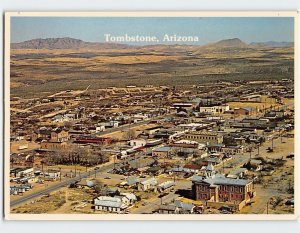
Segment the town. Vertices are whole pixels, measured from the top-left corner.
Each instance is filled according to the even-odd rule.
[[[110,87],[94,90],[90,84],[83,90],[67,90],[55,93],[49,93],[39,98],[22,98],[11,95],[10,110],[10,204],[12,213],[36,213],[149,214],[292,214],[294,209],[294,82],[291,78],[278,80],[221,81],[196,85],[166,86],[147,85],[143,86],[130,85],[122,87]]]

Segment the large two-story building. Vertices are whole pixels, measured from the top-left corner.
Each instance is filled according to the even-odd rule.
[[[255,196],[255,194],[252,181],[244,179],[234,179],[226,177],[222,175],[215,175],[215,176],[204,178],[201,176],[195,176],[191,179],[193,183],[192,188],[195,200],[200,200],[216,202],[234,202],[239,203],[243,201],[248,202]]]

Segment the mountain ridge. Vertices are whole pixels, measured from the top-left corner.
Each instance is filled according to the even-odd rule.
[[[135,45],[131,45],[120,43],[91,42],[87,42],[82,40],[69,37],[63,37],[59,38],[41,38],[33,39],[21,42],[11,43],[11,49],[123,49],[135,47],[149,47],[176,46],[194,46],[206,48],[214,47],[219,48],[243,48],[255,46],[266,47],[292,47],[294,42],[278,42],[274,41],[260,42],[252,42],[248,44],[244,42],[238,38],[224,39],[216,42],[203,45],[173,44],[175,45],[163,44],[141,45],[139,46]]]

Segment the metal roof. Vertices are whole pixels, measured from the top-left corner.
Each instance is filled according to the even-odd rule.
[[[204,179],[200,176],[193,176],[192,179],[193,182],[203,182],[207,183],[211,185],[231,185],[244,186],[252,182],[253,181],[242,179],[235,179],[229,178],[219,175],[217,176],[216,176]]]

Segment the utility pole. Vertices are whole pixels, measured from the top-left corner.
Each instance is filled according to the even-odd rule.
[[[59,168],[60,172],[60,182],[62,180],[61,167]]]
[[[260,145],[258,145],[258,157],[260,154]]]
[[[269,203],[267,201],[267,214],[269,214]]]
[[[44,161],[41,161],[42,168],[42,172],[44,175]]]
[[[225,170],[224,161],[224,159],[222,163],[223,169],[223,174],[225,174]]]

